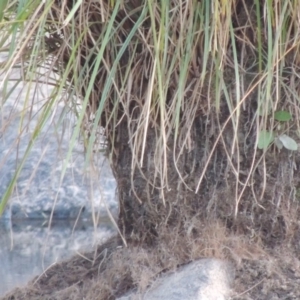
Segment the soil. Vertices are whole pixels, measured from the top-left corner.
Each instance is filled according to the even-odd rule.
[[[236,270],[235,293],[232,299],[247,300],[278,300],[276,299],[285,300],[300,299],[300,261],[292,251],[286,247],[281,247],[280,249],[272,250],[269,257],[263,260],[250,261],[248,260],[243,261],[241,265]]]

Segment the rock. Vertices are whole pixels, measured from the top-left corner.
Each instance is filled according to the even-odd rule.
[[[106,217],[108,208],[115,216],[118,209],[115,197],[116,184],[109,165],[108,161],[101,152],[94,153],[94,166],[87,164],[85,160],[83,143],[79,140],[74,146],[70,159],[66,162],[73,130],[76,124],[76,116],[70,112],[66,112],[64,103],[59,103],[53,109],[53,115],[46,123],[39,136],[36,140],[24,164],[19,176],[14,190],[4,213],[0,218],[5,222],[13,222],[21,220],[48,220],[54,206],[53,219],[81,219],[85,220],[92,219],[92,212]],[[30,111],[24,113],[24,108],[27,88],[20,84],[12,93],[1,110],[0,128],[5,128],[0,134],[0,164],[1,168],[0,177],[0,201],[7,190],[17,168],[22,162],[22,157],[26,152],[39,117],[38,112],[52,90],[45,85],[41,86],[42,93]],[[16,81],[8,82],[8,91],[12,88]],[[65,167],[65,176],[61,180],[61,174]],[[25,128],[21,132],[20,123]],[[14,77],[19,78],[17,73]]]
[[[139,299],[148,300],[222,300],[228,299],[230,292],[230,287],[234,278],[234,269],[230,264],[224,261],[216,259],[202,259],[190,263],[180,268],[174,273],[167,273],[157,279],[144,295],[140,295],[135,290],[117,300],[135,300]]]

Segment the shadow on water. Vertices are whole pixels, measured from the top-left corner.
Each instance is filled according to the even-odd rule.
[[[102,218],[96,229],[91,222],[78,222],[74,229],[75,220],[65,221],[61,220],[52,222],[50,230],[48,224],[41,220],[28,221],[24,220],[15,222],[11,225],[0,221],[0,297],[16,286],[24,286],[29,280],[45,271],[49,266],[58,261],[69,258],[73,255],[87,250],[92,251],[93,247],[109,238],[115,233],[115,229],[108,218]]]

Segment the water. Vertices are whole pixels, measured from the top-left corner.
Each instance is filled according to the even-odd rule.
[[[115,233],[115,228],[107,216],[108,209],[116,218],[117,208],[115,196],[116,184],[107,160],[102,153],[95,154],[93,163],[86,165],[83,146],[79,139],[68,162],[65,159],[69,150],[70,140],[77,120],[72,113],[64,110],[64,104],[60,103],[51,111],[51,117],[47,122],[28,157],[21,172],[8,206],[0,220],[0,296],[16,286],[21,286],[56,262],[88,249],[89,250]],[[2,198],[20,163],[37,124],[40,109],[46,101],[51,92],[51,87],[44,85],[32,85],[28,98],[27,89],[22,82],[10,95],[8,100],[4,103],[3,92],[0,88],[1,111],[0,116],[0,199]],[[24,110],[24,102],[34,98],[38,100],[33,106],[31,110]],[[67,166],[64,178],[61,181],[61,171]],[[7,87],[9,91],[15,82],[11,81]],[[53,216],[51,227],[49,229],[49,218]],[[14,72],[13,77],[18,78],[18,73]]]
[[[10,228],[0,223],[0,297],[16,286],[22,287],[30,280],[39,275],[54,263],[70,257],[77,253],[82,253],[87,250],[92,251],[93,247],[109,238],[115,231],[113,225],[107,220],[103,220],[95,230],[90,224],[79,223],[74,231],[74,222],[62,221],[58,221],[54,222],[50,232],[47,225],[45,227],[41,221],[31,221],[16,223]]]

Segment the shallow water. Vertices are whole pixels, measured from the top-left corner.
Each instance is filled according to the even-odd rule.
[[[8,226],[0,222],[0,297],[12,289],[17,286],[23,286],[30,280],[39,275],[50,266],[54,263],[70,257],[77,253],[82,253],[85,251],[92,251],[97,244],[103,242],[115,233],[115,229],[108,219],[103,219],[96,229],[91,224],[84,222],[78,223],[73,231],[75,221],[55,221],[49,231],[48,225],[40,221],[30,221],[17,223],[12,226]]]

